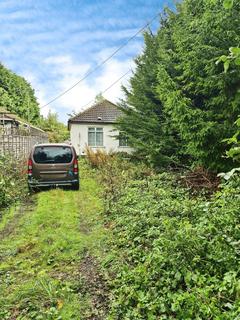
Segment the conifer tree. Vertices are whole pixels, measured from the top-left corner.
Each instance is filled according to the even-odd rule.
[[[229,64],[227,73],[223,64],[216,63],[221,56],[229,54],[229,47],[237,47],[240,42],[239,16],[240,4],[236,2],[231,10],[223,11],[223,0],[185,0],[177,5],[176,11],[166,10],[157,34],[153,36],[149,31],[145,36],[145,48],[142,54],[136,60],[137,68],[130,81],[130,88],[125,90],[126,98],[122,105],[125,115],[119,123],[119,129],[125,131],[137,152],[148,155],[148,158],[158,166],[180,160],[186,164],[189,158],[197,164],[216,170],[223,170],[231,166],[230,160],[223,157],[227,148],[227,143],[222,141],[227,137],[231,137],[236,130],[233,124],[240,113],[240,96],[239,92],[240,78],[240,66],[236,64]]]

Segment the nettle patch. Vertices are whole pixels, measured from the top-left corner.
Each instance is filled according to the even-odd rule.
[[[239,252],[240,236],[239,230],[240,222],[239,214],[240,202],[240,178],[236,177],[226,184],[221,186],[220,190],[209,199],[202,196],[191,197],[189,192],[178,184],[176,177],[170,174],[150,175],[145,176],[138,173],[138,177],[133,177],[132,170],[129,179],[124,179],[124,188],[120,188],[121,192],[114,197],[114,201],[109,206],[110,196],[107,205],[111,210],[106,217],[112,230],[113,236],[109,243],[111,251],[104,263],[107,271],[111,277],[112,299],[111,311],[108,319],[182,319],[234,319],[239,316],[240,308]]]

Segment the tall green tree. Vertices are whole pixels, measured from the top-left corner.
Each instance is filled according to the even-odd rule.
[[[239,4],[233,11],[223,12],[221,1],[191,0],[186,0],[178,6],[178,14],[169,16],[169,22],[172,26],[172,39],[174,50],[170,53],[173,58],[174,63],[167,67],[160,62],[158,77],[159,81],[158,88],[159,95],[175,126],[182,138],[186,148],[186,152],[192,156],[195,161],[211,169],[224,169],[227,165],[227,161],[222,157],[227,147],[222,140],[233,132],[233,124],[239,112],[240,102],[239,86],[240,82],[240,69],[232,69],[233,74],[223,72],[222,66],[215,65],[218,56],[227,52],[232,43],[236,44],[240,41],[239,18]]]
[[[130,143],[141,156],[146,158],[154,165],[161,163],[162,166],[167,163],[176,161],[175,150],[178,144],[178,138],[173,134],[170,126],[168,126],[167,121],[164,117],[162,110],[162,104],[156,90],[158,82],[158,69],[159,59],[157,54],[161,41],[158,40],[163,36],[161,30],[154,36],[150,30],[144,33],[145,47],[143,53],[135,59],[136,67],[135,73],[130,80],[130,88],[123,87],[127,99],[121,103],[121,108],[125,115],[119,120],[118,127],[121,131],[125,132],[128,137]]]
[[[239,117],[236,121],[235,124],[236,124],[238,128],[234,135],[230,138],[229,138],[224,141],[227,141],[231,146],[230,150],[227,151],[226,155],[234,160],[234,162],[240,163],[240,114]],[[224,72],[228,72],[230,65],[234,68],[235,66],[239,66],[240,64],[240,48],[238,47],[230,47],[229,52],[230,52],[228,56],[224,55],[221,56],[217,62],[217,64],[221,62],[224,64]],[[225,9],[230,10],[232,9],[234,4],[236,4],[236,1],[232,0],[225,0],[223,4]]]
[[[63,123],[58,120],[58,116],[57,113],[49,112],[46,118],[41,117],[39,121],[38,122],[38,126],[48,133],[49,142],[63,142],[68,139],[69,139],[69,133],[67,127]]]
[[[21,117],[29,121],[29,122],[36,123],[40,116],[39,106],[33,90],[31,86],[24,78],[17,75],[0,64],[0,106],[5,108],[10,111],[15,113]]]
[[[103,101],[104,101],[105,98],[104,97],[100,91],[95,97],[95,99],[94,103],[99,103]]]
[[[239,17],[240,4],[236,3],[231,10],[223,11],[223,0],[185,0],[177,5],[176,11],[166,10],[165,15],[162,19],[160,27],[156,36],[145,35],[145,49],[143,53],[137,60],[137,68],[130,82],[130,89],[126,93],[125,103],[129,108],[125,113],[125,118],[121,120],[119,128],[123,130],[129,135],[129,139],[138,151],[140,145],[150,157],[155,158],[158,166],[162,164],[161,158],[166,155],[168,160],[179,159],[185,163],[190,158],[196,163],[212,169],[219,170],[226,169],[231,161],[223,158],[227,145],[223,140],[234,133],[234,123],[240,110],[240,95],[239,91],[240,79],[240,66],[229,66],[229,72],[225,73],[222,64],[216,64],[218,57],[228,53],[229,47],[236,46],[240,43]]]

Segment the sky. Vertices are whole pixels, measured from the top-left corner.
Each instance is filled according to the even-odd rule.
[[[46,107],[41,107],[70,87],[109,56],[119,47],[123,44],[167,5],[171,4],[171,0],[99,0],[95,1],[91,0],[86,1],[80,0],[0,0],[0,62],[8,68],[27,79],[32,85],[41,108],[41,114],[46,116],[49,111],[57,112],[60,120],[66,123],[69,113],[82,111],[91,105],[96,95],[103,91],[130,70],[128,74],[105,93],[104,97],[116,103],[124,96],[120,85],[128,85],[128,80],[135,68],[134,59],[143,49],[143,38],[140,34],[132,40],[111,59],[72,90]],[[151,25],[153,32],[158,26],[158,18]]]

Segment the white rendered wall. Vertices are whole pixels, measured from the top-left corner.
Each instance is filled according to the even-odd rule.
[[[103,128],[103,147],[91,147],[93,150],[102,149],[108,152],[112,151],[117,152],[126,152],[131,153],[132,149],[129,147],[119,147],[119,140],[118,140],[113,136],[118,136],[119,131],[115,130],[115,128],[110,124],[102,124],[98,123],[100,124],[71,124],[70,127],[70,135],[71,143],[74,147],[75,148],[78,155],[83,155],[85,154],[84,149],[86,148],[84,147],[88,145],[88,128],[91,127],[96,127]]]

